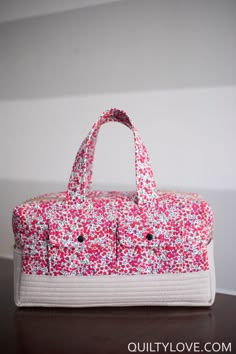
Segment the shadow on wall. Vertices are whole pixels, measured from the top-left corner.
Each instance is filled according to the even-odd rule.
[[[69,95],[98,94],[129,91],[152,90],[175,88],[235,85],[236,81],[235,63],[236,59],[236,2],[232,0],[225,2],[218,0],[205,0],[197,1],[181,0],[177,2],[156,0],[129,0],[60,13],[0,24],[0,100],[54,97]]]
[[[194,192],[200,193],[211,205],[215,213],[215,231],[214,235],[215,241],[215,254],[217,281],[217,289],[236,292],[235,261],[236,238],[235,237],[234,223],[236,206],[236,191],[210,190],[199,190],[195,189]],[[67,185],[62,183],[54,183],[23,181],[18,181],[0,180],[0,208],[1,212],[0,217],[0,248],[1,256],[5,256],[12,257],[12,248],[14,241],[11,226],[12,211],[14,207],[29,198],[41,194],[51,192],[56,192],[66,190]],[[119,190],[128,189],[121,186],[109,186],[109,188],[102,186],[93,186],[99,189]]]

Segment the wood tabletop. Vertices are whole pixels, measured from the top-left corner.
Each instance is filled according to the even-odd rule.
[[[9,353],[34,354],[108,354],[123,354],[131,352],[154,353],[171,353],[186,352],[218,353],[225,352],[236,353],[236,296],[217,294],[215,303],[212,307],[206,308],[168,307],[170,308],[158,307],[100,308],[79,309],[31,308],[17,308],[13,301],[13,265],[11,260],[0,259],[0,276],[1,280],[0,303],[0,353],[5,354]]]

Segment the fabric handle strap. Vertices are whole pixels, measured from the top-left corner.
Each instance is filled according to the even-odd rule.
[[[82,143],[76,156],[70,177],[67,193],[67,198],[68,202],[74,204],[83,203],[86,199],[91,187],[92,181],[92,174],[94,157],[97,138],[100,127],[107,122],[118,122],[123,124],[133,131],[135,150],[135,163],[136,185],[138,204],[146,203],[155,196],[155,191],[156,185],[153,173],[150,164],[150,160],[146,149],[136,129],[131,120],[124,111],[113,108],[103,113],[94,125],[88,135]]]

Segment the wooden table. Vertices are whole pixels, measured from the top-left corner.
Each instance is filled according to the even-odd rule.
[[[168,345],[166,353],[179,353],[172,350],[185,348],[184,354],[193,342],[191,353],[193,353],[194,342],[199,344],[195,345],[195,349],[203,349],[202,353],[208,353],[204,349],[204,344],[210,341],[206,349],[210,350],[214,342],[225,343],[226,348],[231,342],[231,353],[236,353],[236,297],[227,295],[217,294],[215,304],[210,308],[172,308],[150,307],[70,309],[16,308],[13,301],[13,281],[12,277],[13,271],[12,260],[0,259],[1,292],[0,297],[0,342],[1,354],[13,353],[36,354],[86,354],[90,353],[103,354],[120,354],[129,353],[128,348],[129,343],[134,342],[129,346],[130,350],[138,349],[137,345],[140,343],[140,349],[147,348],[143,353],[153,352],[158,353],[158,342]],[[159,344],[159,352],[165,353],[163,345]],[[215,344],[214,348],[218,349],[219,345]]]

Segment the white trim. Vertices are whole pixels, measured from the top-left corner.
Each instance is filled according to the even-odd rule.
[[[223,294],[236,296],[236,290],[231,290],[227,289],[217,288],[216,291],[218,293]]]
[[[65,12],[82,9],[84,8],[107,4],[120,1],[122,0],[65,0],[67,1],[61,0],[43,0],[36,2],[37,1],[25,0],[18,1],[14,0],[8,0],[5,4],[2,13],[0,13],[0,23],[5,23],[10,21],[25,20],[34,17],[45,16],[53,14],[59,14]]]
[[[6,259],[13,260],[13,258],[12,254],[2,254],[1,253],[0,258]]]

